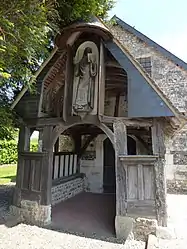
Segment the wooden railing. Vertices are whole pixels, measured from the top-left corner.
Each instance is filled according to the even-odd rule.
[[[70,176],[75,174],[78,173],[77,162],[77,155],[73,153],[65,152],[57,152],[59,153],[54,153],[53,165],[53,169],[52,178],[53,180],[64,177]]]

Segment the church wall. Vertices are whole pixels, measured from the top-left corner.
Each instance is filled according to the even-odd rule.
[[[85,174],[85,191],[95,193],[102,193],[103,191],[103,142],[106,137],[106,135],[98,135],[96,139],[91,143],[92,146],[87,148],[86,152],[81,159],[80,172]]]
[[[167,149],[165,157],[166,163],[166,171],[168,186],[168,190],[171,192],[187,193],[187,125],[177,132],[173,138],[168,141],[166,145],[166,149]]]
[[[111,30],[113,34],[125,47],[135,58],[146,57],[151,56],[152,66],[152,77],[155,81],[158,86],[168,98],[172,103],[175,107],[179,109],[179,111],[183,112],[187,110],[187,72],[176,65],[153,48],[147,45],[135,36],[127,31],[122,30],[121,26],[113,26]]]
[[[176,108],[181,112],[187,112],[187,72],[168,59],[163,55],[159,52],[145,43],[129,32],[124,30],[119,26],[113,26],[112,29],[113,34],[125,47],[135,58],[147,57],[151,57],[151,62],[152,66],[151,71],[151,75],[157,85],[167,97]],[[170,139],[166,146],[167,151],[166,156],[166,174],[168,185],[169,191],[187,192],[187,131],[187,127],[185,127],[175,135],[175,137]]]

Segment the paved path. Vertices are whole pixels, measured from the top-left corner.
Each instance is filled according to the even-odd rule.
[[[176,234],[178,238],[183,238],[187,239],[187,195],[174,195],[170,194],[167,196],[168,210],[168,226],[173,228],[174,226]],[[186,243],[186,247],[187,249],[187,245]]]

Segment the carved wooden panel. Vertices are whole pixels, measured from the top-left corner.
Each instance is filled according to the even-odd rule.
[[[41,183],[42,177],[41,179],[42,174],[43,160],[43,153],[30,153],[21,156],[22,158],[23,175],[22,184],[22,188],[26,190],[41,192]]]
[[[39,203],[43,204],[47,204],[46,201],[46,196],[47,188],[46,183],[48,179],[49,169],[49,165],[47,164],[48,153],[42,152],[22,152],[24,153],[20,153],[19,158],[21,170],[21,174],[19,175],[20,179],[19,184],[20,182],[20,188],[22,199],[41,202]]]
[[[128,165],[127,168],[127,190],[128,188],[127,195],[127,201],[138,200],[154,200],[154,193],[155,189],[154,184],[154,177],[153,179],[154,173],[154,167],[152,166],[146,166],[139,164],[137,165]]]
[[[120,160],[122,163],[126,173],[126,183],[123,184],[126,185],[126,200],[125,200],[127,208],[127,214],[131,216],[139,217],[156,217],[155,204],[155,163],[157,159],[153,156],[120,156]]]

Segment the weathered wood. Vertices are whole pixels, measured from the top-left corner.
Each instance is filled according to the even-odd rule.
[[[59,138],[58,138],[54,146],[54,151],[55,153],[59,152]]]
[[[145,148],[149,154],[151,152],[149,147],[147,143],[138,135],[136,135],[136,137]],[[142,134],[142,133],[141,132],[141,134]]]
[[[22,126],[20,129],[19,133],[18,148],[18,152],[27,151],[31,150],[30,149],[30,139],[31,131],[28,127]]]
[[[140,200],[144,200],[144,185],[143,183],[144,179],[143,168],[142,164],[138,164],[138,199]]]
[[[154,177],[153,178],[154,165],[158,158],[157,156],[134,155],[130,156],[131,155],[121,156],[120,154],[119,158],[122,165],[125,169],[127,173],[126,175],[127,179],[127,184],[126,188],[127,194],[127,213],[132,216],[145,215],[144,217],[156,217],[155,208],[153,211],[153,207],[152,203],[154,202],[155,198]],[[147,206],[145,210],[142,207]]]
[[[153,153],[154,155],[158,155],[158,159],[155,163],[154,169],[155,179],[155,186],[156,200],[156,204],[157,218],[159,225],[166,226],[167,226],[167,215],[166,194],[166,185],[165,166],[165,162],[164,157],[165,153],[164,136],[162,128],[158,120],[154,119],[154,123],[152,129],[152,137]]]
[[[74,126],[84,124],[89,124],[94,125],[101,129],[109,138],[112,143],[113,144],[114,144],[114,140],[113,133],[110,128],[105,125],[106,124],[101,123],[96,115],[89,115],[88,117],[81,121],[82,120],[80,120],[76,122],[68,122],[66,123],[62,122],[54,128],[52,136],[52,141],[51,139],[50,145],[52,145],[52,147],[55,143],[60,134],[61,134],[66,130]]]
[[[115,108],[114,113],[114,117],[118,117],[119,110],[119,106],[120,94],[118,94],[116,95]]]
[[[149,200],[154,200],[155,196],[155,192],[154,175],[154,167],[144,166],[142,170],[144,171],[142,171],[144,183],[144,199]]]
[[[54,145],[50,144],[52,137],[53,126],[45,126],[43,130],[43,149],[44,153],[46,151],[47,153],[43,160],[42,177],[41,181],[42,183],[42,195],[43,205],[46,205],[51,204],[51,196],[52,178],[53,152],[53,146]]]
[[[126,191],[127,185],[127,173],[125,169],[125,167],[123,167],[122,163],[119,159],[119,155],[127,155],[127,132],[126,127],[122,121],[118,121],[113,124],[114,134],[114,138],[115,156],[115,160],[116,180],[116,214],[118,215],[125,216],[127,211],[127,189]]]
[[[152,135],[152,142],[153,150],[153,154],[158,154],[160,158],[161,157],[164,158],[166,151],[165,145],[164,142],[164,133],[162,128],[160,122],[155,119],[153,120]]]
[[[105,116],[101,116],[100,118],[101,122],[106,123],[113,123],[118,121],[122,121],[126,126],[143,127],[151,127],[152,125],[152,121],[151,119],[147,120],[143,119],[132,119],[124,117],[115,117]]]
[[[120,160],[123,161],[128,162],[128,164],[131,164],[138,163],[137,166],[140,162],[141,163],[148,165],[154,165],[155,161],[159,158],[158,157],[157,155],[131,155],[125,156],[127,155],[119,155]]]
[[[67,51],[67,56],[66,71],[65,80],[64,97],[63,114],[63,119],[66,121],[69,116],[71,116],[72,100],[72,90],[73,86],[72,82],[73,76],[73,69],[72,64],[73,66],[73,60],[72,47],[70,46],[68,46]]]
[[[28,127],[24,126],[21,126],[19,132],[18,149],[18,165],[17,170],[16,185],[13,200],[13,204],[17,206],[21,205],[20,204],[21,198],[21,189],[23,181],[24,171],[24,162],[20,155],[22,152],[31,150],[30,149],[30,137],[31,131]]]
[[[100,60],[99,77],[99,92],[98,97],[99,95],[98,108],[98,113],[99,115],[103,115],[104,113],[104,107],[105,91],[105,74],[104,57],[104,51],[103,44],[101,41],[100,48]]]
[[[138,174],[137,167],[135,166],[131,166],[129,167],[125,165],[127,173],[127,189],[126,187],[127,194],[127,203],[130,200],[137,200],[138,198],[138,187],[137,189],[138,181]]]

